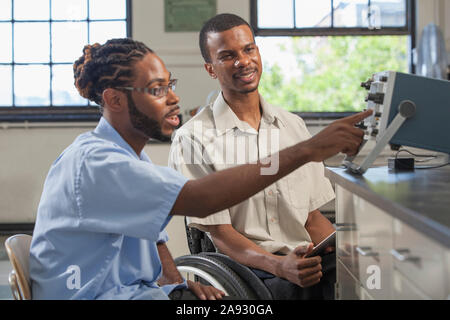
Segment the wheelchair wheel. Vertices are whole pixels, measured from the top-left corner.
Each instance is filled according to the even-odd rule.
[[[238,263],[230,258],[229,256],[220,253],[210,252],[204,252],[199,255],[211,257],[218,260],[224,264],[238,275],[238,277],[246,283],[248,287],[250,287],[256,299],[261,300],[273,300],[272,295],[270,291],[259,277],[246,266]]]
[[[175,259],[175,263],[179,271],[187,280],[198,281],[204,284],[213,286],[223,291],[228,296],[236,297],[236,299],[255,299],[257,298],[251,289],[247,285],[237,274],[218,259],[211,257],[200,255],[185,255]]]

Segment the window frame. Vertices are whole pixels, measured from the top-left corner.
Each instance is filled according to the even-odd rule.
[[[304,37],[327,36],[373,36],[396,35],[405,35],[410,37],[409,60],[409,73],[415,73],[414,59],[413,54],[416,47],[416,4],[415,0],[405,0],[406,4],[406,25],[403,27],[382,27],[378,29],[373,29],[357,27],[328,27],[306,28],[296,28],[294,24],[294,28],[258,28],[258,0],[250,0],[250,24],[254,32],[255,37],[259,36],[264,37],[297,36]],[[357,113],[352,111],[346,112],[312,112],[291,112],[305,118],[313,118],[336,119]],[[333,26],[333,0],[329,0],[332,8],[331,13]],[[292,0],[294,12],[294,22],[295,22],[295,0]],[[368,0],[369,5],[371,0]]]
[[[0,122],[75,122],[98,121],[101,116],[99,107],[90,102],[86,105],[55,106],[51,104],[48,106],[16,106],[14,103],[15,99],[14,90],[14,72],[11,73],[13,97],[12,105],[8,106],[0,106]],[[50,104],[52,101],[52,95],[53,95],[51,83],[52,79],[52,66],[61,65],[70,65],[70,63],[56,62],[52,62],[51,51],[50,54],[50,61],[45,63],[19,63],[12,61],[9,63],[0,63],[4,66],[12,66],[12,71],[14,71],[14,66],[31,65],[44,65],[50,67]],[[37,22],[42,22],[50,24],[50,51],[52,46],[51,22],[77,22],[79,21],[89,23],[99,21],[123,21],[123,19],[108,19],[98,20],[89,18],[81,20],[53,20],[51,17],[47,20],[41,20],[37,21],[33,20],[18,21],[18,23]],[[132,37],[132,0],[126,0],[126,37]],[[13,14],[10,21],[13,27],[15,22]],[[14,32],[13,30],[12,43],[14,48]],[[51,10],[52,1],[50,0],[50,12]],[[12,4],[12,13],[14,9]]]

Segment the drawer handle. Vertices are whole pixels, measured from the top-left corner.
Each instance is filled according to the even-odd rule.
[[[410,250],[408,249],[392,249],[391,251],[390,249],[390,254],[397,260],[401,262],[407,262],[407,261],[415,263],[419,263],[421,259],[419,258],[421,257],[410,256]]]
[[[370,247],[362,247],[356,246],[356,250],[361,256],[370,257],[378,256],[378,253],[376,252],[372,252],[372,248]]]
[[[357,230],[356,225],[355,223],[336,223],[335,225],[336,227],[336,231],[355,231]]]

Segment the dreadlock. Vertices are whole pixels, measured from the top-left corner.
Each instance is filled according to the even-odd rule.
[[[153,53],[153,51],[141,42],[126,38],[112,39],[101,45],[97,43],[92,45],[86,45],[83,49],[83,55],[73,64],[74,76],[74,83],[81,96],[90,100],[100,105],[103,112],[103,104],[102,93],[107,88],[111,88],[125,86],[132,80],[133,74],[133,67],[135,63],[140,60],[148,53]]]

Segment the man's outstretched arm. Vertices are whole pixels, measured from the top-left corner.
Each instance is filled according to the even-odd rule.
[[[276,174],[270,175],[261,174],[262,170],[271,165],[259,162],[255,164],[248,164],[216,172],[200,179],[188,181],[182,189],[172,209],[170,214],[188,216],[205,217],[211,214],[231,207],[247,199],[306,163],[311,161],[320,162],[340,152],[350,155],[356,154],[365,133],[354,126],[373,112],[369,110],[335,121],[312,138],[278,152],[279,168]]]

